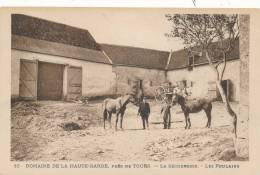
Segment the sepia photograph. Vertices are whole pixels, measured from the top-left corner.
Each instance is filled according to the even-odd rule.
[[[49,11],[43,9],[21,13],[12,13],[10,26],[11,40],[11,91],[10,128],[11,132],[10,161],[43,161],[124,162],[149,162],[222,161],[249,161],[249,106],[250,14],[230,13],[180,13],[170,9],[85,8],[78,10]]]

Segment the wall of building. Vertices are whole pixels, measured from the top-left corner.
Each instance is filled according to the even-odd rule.
[[[117,94],[123,94],[128,92],[131,91],[131,81],[142,80],[143,82],[143,87],[145,96],[149,96],[153,97],[154,96],[155,88],[166,80],[166,75],[164,70],[149,69],[143,68],[132,67],[122,66],[114,66],[113,68],[113,72],[116,73],[117,78]]]
[[[62,57],[43,54],[29,52],[12,49],[11,56],[11,93],[13,98],[19,97],[19,83],[20,63],[20,59],[25,59],[32,60],[37,59],[37,60],[51,63],[62,64],[67,65],[68,64],[72,66],[82,67],[82,95],[87,96],[97,96],[110,95],[115,94],[115,81],[116,76],[112,70],[112,66],[107,64],[97,63],[85,61]],[[65,93],[64,96],[66,96],[66,81],[64,81],[63,93]],[[64,80],[66,80],[66,74],[64,74]]]
[[[194,67],[192,71],[188,71],[188,68],[181,69],[169,71],[167,73],[167,79],[174,84],[175,84],[180,81],[187,80],[188,82],[192,82],[191,93],[192,91],[192,97],[196,98],[197,97],[203,97],[207,96],[209,85],[208,87],[208,82],[216,80],[215,79],[215,74],[211,68],[207,65],[203,65],[195,67]],[[231,81],[231,100],[235,101],[239,101],[240,80],[239,76],[240,72],[240,61],[238,60],[233,60],[235,61],[231,61],[227,62],[226,70],[224,74],[223,80],[228,79],[232,80]]]
[[[240,54],[241,60],[240,75],[241,81],[240,86],[241,92],[240,96],[241,100],[240,106],[241,104],[241,110],[243,110],[244,108],[245,112],[243,112],[247,115],[248,115],[249,99],[249,36],[250,31],[249,33],[250,18],[249,15],[241,15],[239,16],[240,36]],[[243,113],[242,111],[240,112]]]

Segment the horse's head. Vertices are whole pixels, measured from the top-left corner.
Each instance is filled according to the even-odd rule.
[[[124,105],[126,103],[132,102],[131,103],[135,104],[136,103],[136,99],[134,95],[132,94],[125,94],[127,95],[123,96],[123,101]]]
[[[179,87],[175,87],[173,92],[172,103],[174,104],[179,103],[177,104],[182,104],[183,103],[185,98],[184,99],[182,91]]]

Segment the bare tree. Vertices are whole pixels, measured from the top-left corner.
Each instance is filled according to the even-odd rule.
[[[235,42],[238,38],[239,34],[238,23],[238,15],[211,14],[174,14],[176,15],[167,14],[166,16],[167,20],[173,24],[170,34],[166,34],[167,37],[177,37],[182,39],[185,45],[188,49],[190,54],[197,53],[201,53],[200,55],[205,56],[211,68],[214,72],[216,76],[215,82],[220,93],[223,102],[227,111],[232,118],[233,122],[233,132],[236,138],[237,136],[237,116],[236,114],[230,105],[229,100],[223,89],[221,84],[226,67],[227,56],[233,48]]]

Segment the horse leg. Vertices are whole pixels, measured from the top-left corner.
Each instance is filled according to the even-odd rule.
[[[188,125],[189,123],[188,129],[190,129],[191,125],[190,117],[188,115],[187,121],[188,119]]]
[[[186,123],[187,129],[190,129],[191,125],[189,114],[190,113],[186,113]]]
[[[120,113],[116,113],[116,117],[115,130],[117,130],[117,126],[119,114]]]
[[[208,127],[209,129],[211,126],[211,108],[208,112],[208,124],[209,122]]]
[[[124,112],[122,112],[121,115],[120,125],[120,129],[123,129],[122,125],[123,121]]]
[[[109,113],[109,120],[108,118],[109,122],[109,126],[111,130],[112,127],[111,123],[112,113]]]
[[[105,122],[106,120],[104,116],[103,121],[104,123],[103,126],[105,130]]]
[[[207,117],[207,123],[205,127],[206,128],[210,127],[209,126],[209,116],[207,111],[205,109],[205,113]]]
[[[188,116],[185,112],[184,116],[185,114],[185,128],[186,130],[188,125],[187,124],[187,118]]]
[[[206,109],[204,110],[207,117],[207,121],[206,128],[210,128],[211,122],[211,110],[210,109]]]

